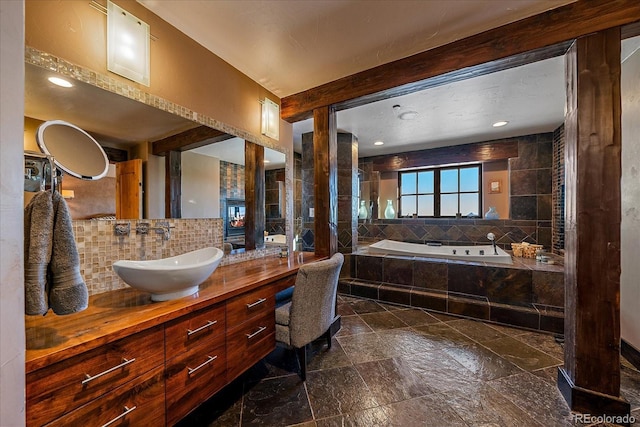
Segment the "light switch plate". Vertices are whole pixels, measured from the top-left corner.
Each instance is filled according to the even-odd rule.
[[[310,218],[314,218],[314,208],[309,208],[309,216]]]

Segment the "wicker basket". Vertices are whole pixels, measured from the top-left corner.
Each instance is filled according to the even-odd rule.
[[[537,251],[542,249],[544,245],[531,244],[524,242],[520,243],[511,243],[512,250],[513,252],[513,256],[518,257],[528,258],[535,259]]]

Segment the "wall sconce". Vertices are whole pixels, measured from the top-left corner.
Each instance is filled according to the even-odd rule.
[[[146,86],[150,85],[150,26],[110,1],[107,1],[107,50],[108,54],[107,69],[115,73]]]
[[[72,199],[75,197],[75,193],[74,190],[63,190],[65,189],[61,190],[61,194],[64,199]]]
[[[272,101],[266,98],[262,102],[262,110],[261,133],[266,136],[275,139],[279,139],[279,121],[280,117],[279,110],[279,105]]]

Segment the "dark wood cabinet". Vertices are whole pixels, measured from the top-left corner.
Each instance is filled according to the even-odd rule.
[[[27,358],[26,365],[27,425],[104,425],[115,419],[112,425],[173,425],[269,353],[275,348],[275,293],[294,284],[298,265],[293,259],[258,260],[220,268],[202,285],[198,295],[154,304],[146,295],[132,289],[124,289],[90,297],[89,309],[72,316],[27,317]]]

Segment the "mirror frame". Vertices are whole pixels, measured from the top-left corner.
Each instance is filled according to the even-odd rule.
[[[133,100],[211,128],[245,140],[283,153],[285,157],[286,221],[287,244],[290,248],[293,237],[293,148],[283,147],[276,141],[261,135],[256,135],[192,110],[150,93],[145,92],[123,80],[76,65],[56,56],[25,45],[25,62],[32,65],[54,72],[74,80],[82,82],[123,97]],[[256,99],[256,114],[261,114],[260,103]]]

